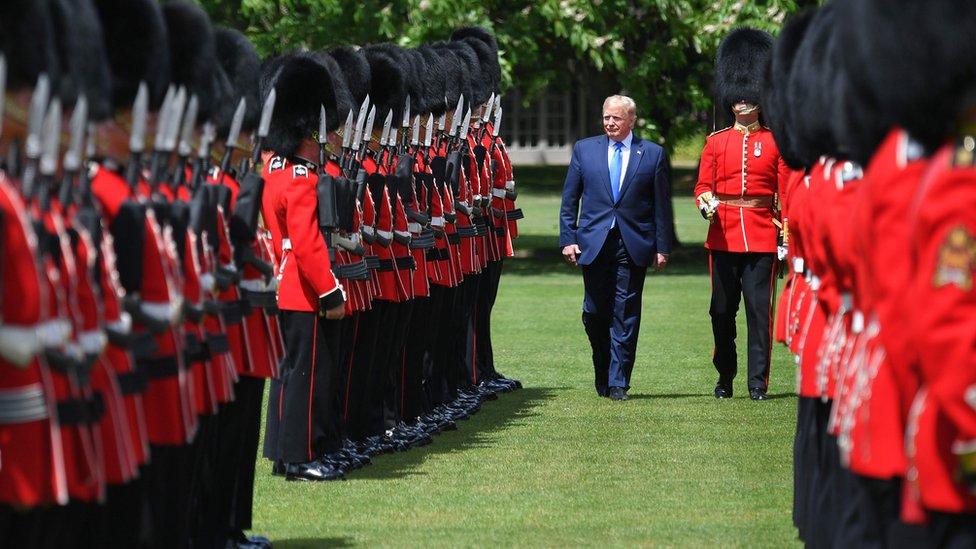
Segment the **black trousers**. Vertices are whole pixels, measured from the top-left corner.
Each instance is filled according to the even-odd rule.
[[[479,377],[485,379],[494,379],[498,375],[495,368],[491,335],[491,315],[497,296],[502,272],[503,262],[499,260],[488,264],[483,272],[472,322],[473,331],[475,340],[475,351],[476,365]]]
[[[397,303],[375,299],[373,303],[373,310],[377,316],[377,335],[373,349],[373,358],[369,374],[368,388],[366,392],[363,405],[364,409],[364,422],[368,436],[382,435],[386,429],[384,418],[385,400],[388,382],[388,364],[394,343],[392,335],[398,314]]]
[[[430,376],[425,386],[429,402],[434,406],[451,402],[457,397],[457,387],[458,381],[454,361],[456,354],[454,348],[455,344],[454,323],[455,300],[458,294],[457,288],[431,285],[431,294],[435,311],[433,319],[437,326],[436,333],[431,335],[432,341],[430,351],[427,359],[430,363]]]
[[[192,447],[188,445],[169,446],[151,445],[151,466],[145,469],[149,505],[152,523],[150,542],[151,547],[182,547],[187,545],[190,533],[191,505],[191,490],[193,459]]]
[[[339,430],[338,390],[339,371],[336,353],[340,331],[339,322],[327,320],[312,312],[282,311],[282,327],[288,358],[281,372],[280,415],[276,445],[278,458],[287,463],[301,463],[311,461],[338,450],[341,445]]]
[[[223,523],[227,528],[226,532],[230,534],[250,529],[252,525],[253,494],[255,474],[255,465],[260,435],[260,423],[265,385],[265,378],[241,376],[236,384],[234,404],[238,406],[238,412],[234,415],[232,428],[237,432],[236,445],[228,449],[230,453],[221,453],[221,459],[228,459],[224,465],[233,467],[232,483],[227,489],[230,497],[229,518],[225,517]]]
[[[411,322],[414,300],[393,304],[394,313],[392,324],[389,328],[390,347],[385,369],[385,386],[383,406],[383,422],[385,429],[392,429],[405,418],[402,414],[404,397],[402,388],[405,384],[406,364],[405,346]]]
[[[401,389],[401,414],[406,421],[411,422],[421,415],[427,413],[430,408],[424,387],[427,376],[425,372],[425,359],[432,344],[432,338],[436,335],[437,319],[433,318],[434,302],[432,297],[417,297],[414,301],[410,324],[404,347],[404,362]]]
[[[378,343],[378,329],[382,314],[381,302],[374,302],[373,308],[356,314],[353,319],[352,339],[351,350],[346,360],[345,398],[342,412],[346,428],[347,437],[355,441],[363,440],[371,434],[368,422],[368,407],[371,396],[378,391],[372,372],[374,366]]]
[[[480,382],[476,365],[476,356],[474,346],[474,333],[472,329],[473,318],[478,296],[478,290],[481,283],[482,273],[465,275],[463,280],[459,286],[459,298],[455,303],[455,322],[454,326],[455,334],[455,350],[457,357],[460,379],[459,384],[461,388],[470,387]]]
[[[772,335],[772,309],[776,256],[769,253],[745,253],[714,251],[709,253],[712,293],[710,310],[715,348],[712,362],[719,374],[719,383],[730,387],[737,373],[736,338],[735,318],[738,311],[740,296],[744,298],[748,331],[748,387],[766,390],[768,386]]]

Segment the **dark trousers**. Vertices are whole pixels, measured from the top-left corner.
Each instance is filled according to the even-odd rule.
[[[414,300],[393,304],[394,316],[388,332],[390,340],[390,345],[385,368],[385,385],[383,405],[383,423],[386,430],[392,429],[404,419],[402,414],[403,394],[401,389],[405,382],[405,345],[410,323]]]
[[[421,415],[427,413],[430,408],[425,389],[425,378],[430,377],[425,375],[425,359],[432,344],[432,339],[436,334],[438,321],[434,316],[434,301],[432,297],[417,297],[414,301],[410,325],[404,348],[404,362],[401,389],[401,414],[406,421],[411,422]]]
[[[596,259],[589,265],[582,266],[584,283],[583,324],[591,345],[597,393],[604,395],[610,387],[629,389],[640,325],[642,292],[647,268],[635,264],[626,249],[617,229],[612,229]]]
[[[435,318],[438,327],[436,333],[432,335],[432,343],[429,358],[431,365],[431,375],[425,388],[430,402],[435,405],[446,404],[454,400],[457,396],[457,389],[458,379],[454,362],[455,352],[454,321],[455,301],[458,294],[457,288],[431,285],[431,293],[437,312]]]
[[[476,304],[482,274],[466,274],[458,289],[458,297],[455,302],[453,329],[455,337],[454,346],[459,377],[459,388],[467,388],[479,383],[478,373],[475,367],[474,340],[471,328],[473,314]]]
[[[297,311],[282,311],[282,322],[286,351],[289,356],[281,372],[280,407],[280,422],[276,446],[278,458],[287,463],[301,463],[311,461],[340,449],[338,402],[338,390],[339,370],[335,351],[338,347],[339,323],[325,319],[314,313]]]
[[[382,315],[380,302],[375,302],[372,309],[356,314],[353,319],[353,339],[350,353],[347,359],[344,406],[342,411],[346,426],[346,435],[354,441],[362,440],[371,434],[368,423],[368,407],[371,397],[378,389],[373,385],[374,381],[373,371],[378,343],[378,327]]]
[[[476,368],[480,378],[493,379],[497,377],[497,373],[495,369],[491,336],[491,314],[497,297],[502,271],[503,262],[499,260],[488,264],[483,272],[472,322],[472,327],[475,340],[475,352]]]
[[[768,253],[746,253],[711,251],[710,256],[710,269],[712,288],[710,312],[715,348],[712,362],[719,374],[719,383],[730,387],[737,373],[736,340],[736,327],[735,320],[741,295],[744,299],[748,331],[748,387],[766,390],[768,386],[771,348],[772,310],[772,296],[774,289],[775,255]]]
[[[223,454],[234,467],[233,484],[229,487],[231,502],[228,534],[251,529],[256,456],[260,437],[260,420],[266,379],[257,377],[241,376],[235,387],[235,403],[239,408],[239,413],[235,415],[235,422],[232,428],[238,431],[239,445],[230,449],[230,454]]]

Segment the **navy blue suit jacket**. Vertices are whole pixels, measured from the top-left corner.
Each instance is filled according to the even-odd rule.
[[[575,144],[563,191],[560,215],[560,247],[576,244],[581,248],[580,265],[588,265],[597,257],[605,241],[614,218],[630,258],[639,266],[646,267],[653,263],[656,253],[670,254],[672,238],[672,220],[668,162],[662,146],[633,136],[627,170],[623,177],[619,199],[615,204],[611,190],[608,159],[609,138],[604,135],[580,140]]]

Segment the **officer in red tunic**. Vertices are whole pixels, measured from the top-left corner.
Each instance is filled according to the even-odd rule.
[[[735,125],[710,135],[703,150],[695,193],[697,205],[710,224],[706,247],[709,251],[712,294],[710,311],[715,344],[713,363],[720,376],[714,390],[716,398],[731,398],[733,391],[732,384],[737,372],[735,320],[740,296],[744,296],[748,329],[748,386],[752,400],[765,400],[768,383],[771,342],[771,311],[780,223],[779,210],[790,170],[781,158],[771,132],[761,124],[759,80],[764,61],[771,47],[772,38],[768,34],[750,29],[737,29],[724,39],[716,61],[718,90],[722,107],[736,118]]]
[[[280,260],[278,305],[282,312],[282,325],[287,357],[282,365],[279,410],[270,411],[278,415],[277,438],[274,455],[288,480],[320,481],[341,477],[343,472],[320,459],[339,450],[338,413],[338,322],[345,314],[345,292],[331,271],[328,248],[318,223],[315,165],[304,158],[318,158],[319,145],[312,137],[318,126],[320,107],[335,101],[330,74],[324,66],[310,56],[298,54],[282,60],[275,74],[265,80],[267,90],[276,89],[278,101],[264,148],[278,154],[266,164],[264,175],[266,183],[262,206],[265,220],[274,219],[269,225]]]

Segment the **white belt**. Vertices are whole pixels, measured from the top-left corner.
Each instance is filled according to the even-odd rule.
[[[120,334],[127,335],[131,332],[132,322],[131,315],[127,312],[122,312],[119,319],[116,321],[107,325],[106,328],[110,329]]]
[[[282,241],[282,247],[283,251],[285,250],[289,250],[289,252],[292,248],[292,244],[290,238],[284,238]]]
[[[411,233],[408,231],[403,231],[395,230],[394,233],[399,236],[403,238],[407,238],[411,237]]]
[[[389,240],[393,238],[393,232],[380,230],[376,229],[375,234],[386,240]]]
[[[182,298],[177,298],[169,302],[144,302],[140,304],[140,309],[142,313],[156,320],[172,323],[178,319],[180,310],[182,306]]]
[[[507,193],[506,189],[502,188],[493,188],[491,192],[492,196],[496,198],[505,198]]]
[[[513,180],[508,180],[505,185],[505,189],[508,191],[514,191],[515,187],[515,181]]]
[[[408,231],[411,233],[419,233],[422,231],[422,227],[420,223],[412,222],[408,224]]]
[[[801,257],[795,257],[793,260],[793,267],[794,273],[801,274],[804,272],[804,259]]]
[[[444,227],[445,225],[445,218],[442,216],[431,217],[431,225],[437,227]]]
[[[107,338],[104,332],[96,329],[80,333],[78,337],[78,342],[82,351],[87,355],[97,355],[102,353],[107,343]]]
[[[249,279],[240,281],[239,286],[241,289],[252,292],[268,292],[275,291],[277,287],[276,281],[273,278],[271,283],[265,283],[264,278],[258,279]]]
[[[209,292],[213,292],[216,287],[216,282],[215,278],[211,272],[207,272],[200,275],[200,282],[202,289]]]
[[[366,234],[371,236],[376,234],[375,228],[371,226],[365,225],[364,224],[361,228],[362,234]]]

